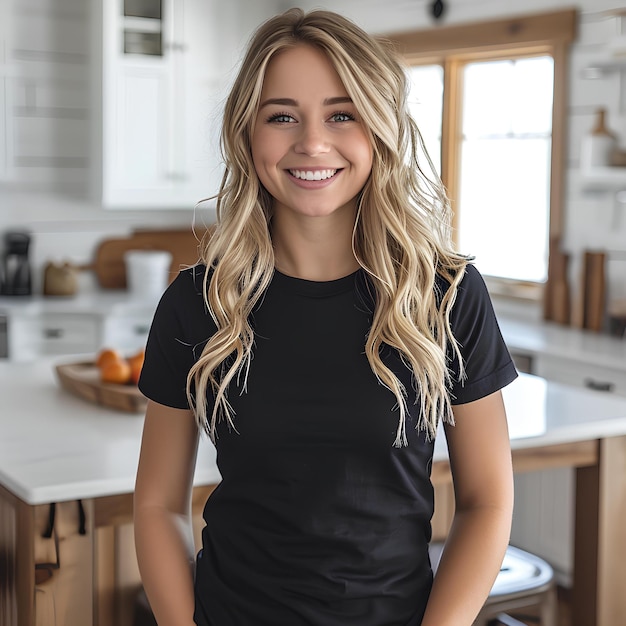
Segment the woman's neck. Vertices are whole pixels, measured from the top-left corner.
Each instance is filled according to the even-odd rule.
[[[298,220],[297,224],[290,220],[272,219],[272,240],[274,248],[276,269],[287,275],[312,281],[329,281],[349,275],[358,269],[359,265],[352,251],[352,236],[353,222],[341,221],[323,218],[310,218],[303,220]]]

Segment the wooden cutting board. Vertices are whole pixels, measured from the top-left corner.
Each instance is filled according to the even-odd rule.
[[[171,281],[182,268],[197,263],[199,256],[199,242],[205,231],[194,232],[190,230],[138,230],[128,237],[103,240],[97,247],[91,268],[95,273],[99,286],[105,289],[123,289],[127,288],[124,254],[130,250],[164,250],[172,253],[172,260],[170,268]]]

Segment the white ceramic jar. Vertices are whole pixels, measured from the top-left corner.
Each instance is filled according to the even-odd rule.
[[[124,255],[126,267],[127,286],[130,296],[135,299],[157,299],[162,295],[170,281],[170,267],[173,255],[169,252],[162,250],[129,250]]]

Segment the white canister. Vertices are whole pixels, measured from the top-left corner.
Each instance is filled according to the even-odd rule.
[[[162,295],[169,283],[172,255],[169,251],[157,250],[129,250],[124,255],[126,270],[127,285],[130,295],[134,298],[157,299]]]
[[[591,170],[600,167],[610,166],[612,161],[613,153],[617,144],[617,137],[607,128],[606,121],[606,109],[599,109],[596,113],[596,122],[594,127],[590,133],[583,138],[581,148],[581,166],[583,170]]]
[[[590,134],[583,138],[581,150],[581,165],[584,170],[592,170],[596,168],[609,166],[616,143],[613,137],[602,135]]]

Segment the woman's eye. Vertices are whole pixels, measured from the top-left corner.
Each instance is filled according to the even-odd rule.
[[[355,118],[352,114],[344,112],[340,112],[336,113],[331,116],[331,120],[334,122],[339,122],[354,121]]]
[[[269,117],[268,123],[289,123],[295,121],[292,116],[284,113],[278,113],[280,114],[275,114]]]

